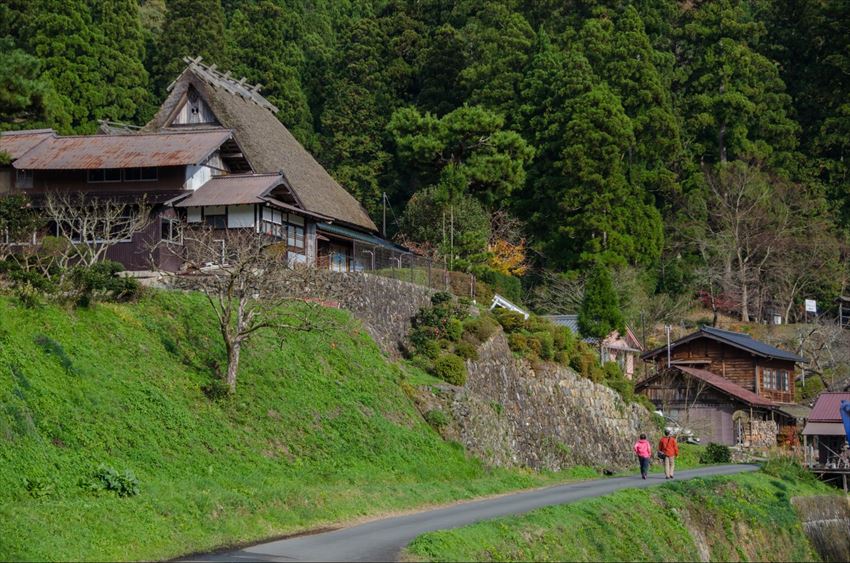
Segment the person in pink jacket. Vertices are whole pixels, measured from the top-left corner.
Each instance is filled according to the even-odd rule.
[[[635,444],[633,449],[639,460],[642,479],[646,479],[649,469],[652,453],[650,444],[646,437],[646,434],[640,434],[640,439]]]

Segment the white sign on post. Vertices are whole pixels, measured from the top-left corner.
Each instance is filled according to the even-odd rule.
[[[811,299],[805,299],[805,310],[808,314],[808,312],[815,313],[817,312],[816,305],[816,301]]]

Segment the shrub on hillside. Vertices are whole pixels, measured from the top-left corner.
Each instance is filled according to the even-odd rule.
[[[474,267],[472,271],[476,278],[491,288],[494,292],[499,294],[512,301],[517,302],[522,299],[522,285],[520,279],[511,275],[505,274],[487,266]]]
[[[539,342],[539,349],[538,354],[540,359],[548,361],[554,359],[554,341],[553,334],[547,331],[533,332],[533,337],[535,341]]]
[[[825,388],[823,381],[820,377],[814,376],[810,376],[805,381],[805,383],[798,385],[798,394],[800,400],[814,400]]]
[[[700,463],[704,464],[731,463],[731,451],[727,446],[710,442],[700,456]]]
[[[767,462],[762,466],[762,470],[767,474],[788,481],[798,481],[807,482],[816,480],[814,474],[804,468],[799,461],[789,456],[774,456],[769,457]]]
[[[512,333],[508,335],[508,343],[511,350],[523,357],[529,356],[530,351],[528,339],[523,333]]]
[[[604,373],[604,384],[616,391],[628,402],[634,402],[634,386],[633,382],[627,379],[624,375],[621,368],[617,363],[608,361],[605,364],[602,369]]]
[[[468,342],[463,341],[455,344],[455,354],[466,360],[477,360],[479,356],[477,349],[475,346]]]
[[[479,343],[486,342],[499,329],[499,324],[493,317],[488,314],[483,314],[476,318],[472,318],[468,319],[463,323],[465,334],[471,336]]]
[[[438,431],[449,424],[449,420],[446,414],[441,410],[437,409],[433,409],[426,412],[424,416],[427,423],[433,428]]]
[[[39,292],[33,285],[28,282],[15,286],[15,295],[23,306],[29,308],[33,308],[39,305],[40,302],[39,297]]]
[[[136,477],[133,472],[128,469],[121,473],[112,467],[102,463],[93,474],[89,480],[80,483],[84,489],[94,492],[106,491],[115,493],[118,497],[127,497],[139,495],[140,490],[139,481]]]
[[[663,431],[666,424],[663,416],[657,415],[654,411],[658,409],[647,396],[640,394],[635,395],[635,401],[646,409],[651,413],[652,413],[653,419],[660,431]]]
[[[77,267],[72,270],[70,279],[78,295],[77,303],[82,306],[88,306],[94,297],[106,297],[112,300],[120,301],[132,299],[137,296],[140,290],[140,285],[136,279],[117,275],[125,270],[120,263],[106,260],[89,267]]]
[[[493,312],[495,317],[504,330],[508,334],[524,329],[526,324],[526,320],[522,314],[502,308],[496,308]]]
[[[439,378],[453,385],[461,386],[465,384],[467,376],[467,370],[464,360],[459,356],[452,354],[444,354],[435,360],[434,367],[434,374]]]
[[[56,285],[52,280],[51,275],[45,275],[33,266],[32,269],[25,258],[14,259],[10,258],[4,261],[0,261],[0,275],[10,281],[14,287],[29,286],[43,293],[53,293],[56,289]],[[54,275],[58,273],[57,271],[49,272]]]
[[[453,318],[449,320],[446,326],[446,335],[449,340],[453,342],[459,342],[463,334],[463,324],[461,320],[457,318]]]

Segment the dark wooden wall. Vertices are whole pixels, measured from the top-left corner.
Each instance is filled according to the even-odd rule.
[[[40,194],[57,189],[97,193],[107,192],[126,193],[138,193],[181,190],[186,180],[184,166],[159,167],[157,181],[119,182],[88,183],[86,170],[35,170],[33,176],[33,187],[22,191],[26,193]]]
[[[738,385],[759,395],[781,402],[794,402],[794,385],[795,363],[790,361],[768,360],[732,346],[707,338],[698,338],[692,341],[684,343],[672,349],[671,356],[672,362],[683,361],[682,365],[706,370],[730,380]],[[789,370],[789,392],[772,391],[763,389],[761,371],[763,367]],[[666,352],[662,351],[655,358],[657,371],[666,368],[667,359]]]

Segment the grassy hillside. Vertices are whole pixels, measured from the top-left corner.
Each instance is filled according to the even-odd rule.
[[[454,530],[430,533],[419,537],[408,548],[407,559],[421,561],[512,561],[516,560],[569,561],[811,561],[820,559],[807,539],[790,500],[794,495],[837,494],[835,490],[793,471],[783,470],[772,475],[766,472],[669,483],[657,488],[625,490],[605,497],[537,510],[525,515],[494,520]]]
[[[455,445],[443,441],[420,417],[398,384],[402,372],[386,362],[368,336],[344,312],[328,310],[323,313],[337,328],[323,333],[299,333],[283,344],[268,337],[258,338],[244,353],[235,399],[212,401],[201,390],[225,355],[204,302],[198,295],[152,292],[139,303],[68,310],[49,305],[27,310],[8,298],[0,298],[0,560],[157,559],[295,531],[353,517],[540,484],[557,477],[485,469]],[[123,497],[96,487],[110,478],[108,467],[122,475],[129,469],[139,480],[139,495]]]

